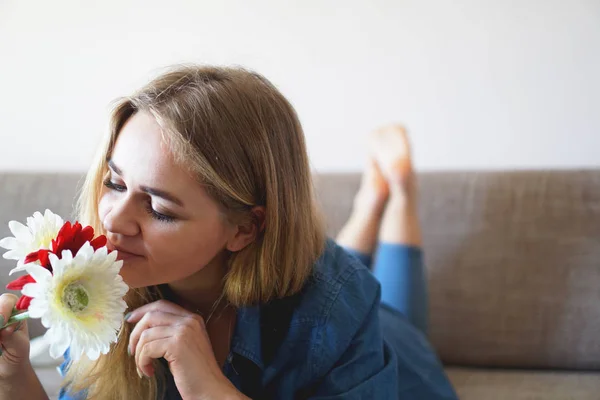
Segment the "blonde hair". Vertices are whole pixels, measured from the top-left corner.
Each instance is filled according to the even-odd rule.
[[[323,250],[325,241],[324,227],[315,203],[310,170],[302,128],[293,107],[271,83],[259,74],[242,69],[191,65],[174,67],[150,82],[133,95],[119,100],[113,111],[109,131],[84,182],[78,205],[80,220],[102,233],[103,229],[97,212],[103,179],[108,171],[107,162],[121,128],[137,110],[152,114],[163,130],[163,138],[177,162],[189,168],[214,200],[220,205],[226,217],[232,222],[254,221],[251,209],[257,205],[266,207],[264,228],[254,242],[242,250],[229,256],[223,292],[224,298],[235,307],[265,303],[272,299],[292,295],[300,291],[309,277],[314,263]],[[139,379],[133,358],[126,355],[130,329],[125,323],[118,340],[107,355],[94,362],[78,362],[70,367],[65,381],[71,391],[87,390],[89,399],[111,399],[156,398],[165,371],[155,362],[157,375],[151,379]],[[125,297],[131,310],[161,297],[157,286],[132,290]]]

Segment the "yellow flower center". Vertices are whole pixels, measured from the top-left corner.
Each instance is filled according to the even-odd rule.
[[[67,285],[64,289],[62,293],[61,300],[64,306],[73,312],[78,313],[86,309],[89,303],[89,296],[87,291],[83,285],[80,282],[76,281]]]

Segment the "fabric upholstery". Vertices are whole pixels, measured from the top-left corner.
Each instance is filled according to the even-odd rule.
[[[600,367],[600,218],[600,171],[527,171],[523,172],[432,172],[419,175],[420,197],[420,218],[423,226],[425,263],[427,267],[430,295],[430,337],[444,362],[461,365],[532,368],[595,369]],[[335,234],[349,215],[353,195],[358,187],[360,177],[356,175],[332,175],[321,175],[317,181],[319,197],[328,219],[330,234]]]
[[[481,369],[451,367],[446,369],[447,374],[456,390],[458,397],[463,400],[596,400],[600,397],[600,373],[594,372],[533,371]]]

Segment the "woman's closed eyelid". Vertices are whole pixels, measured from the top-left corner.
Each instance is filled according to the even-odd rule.
[[[157,211],[153,207],[151,198],[145,199],[145,207],[147,212],[155,219],[161,222],[174,222],[177,218],[171,215],[167,215],[171,213],[165,213]],[[118,192],[124,192],[127,190],[126,186],[118,184],[114,182],[108,177],[104,182],[104,184],[108,189],[117,191]]]
[[[112,181],[109,176],[104,182],[104,184],[107,188],[112,189],[117,191],[122,192],[126,190],[126,187],[123,185],[118,184]]]
[[[155,210],[152,206],[151,202],[149,201],[147,206],[147,210],[150,215],[155,219],[159,221],[164,222],[170,223],[175,221],[177,218],[174,217],[169,215],[164,214]]]

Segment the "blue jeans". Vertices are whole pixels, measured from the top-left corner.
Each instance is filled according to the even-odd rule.
[[[348,252],[356,257],[371,270],[381,284],[382,290],[382,304],[401,313],[417,328],[426,335],[428,327],[428,299],[426,279],[423,262],[423,251],[418,247],[380,242],[374,254],[365,254],[349,248],[345,248]]]

